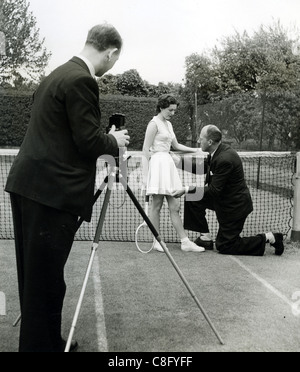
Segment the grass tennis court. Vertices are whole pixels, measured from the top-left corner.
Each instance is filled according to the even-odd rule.
[[[224,347],[220,344],[165,255],[155,252],[145,255],[139,253],[133,243],[109,242],[101,242],[94,264],[75,333],[75,337],[80,345],[79,352],[240,352],[274,351],[293,352],[300,351],[300,282],[299,278],[300,260],[300,244],[287,243],[286,253],[281,257],[273,255],[273,249],[268,248],[265,257],[242,257],[222,256],[215,252],[206,252],[202,254],[182,253],[178,244],[168,244],[170,252],[189,282],[225,342]],[[18,343],[18,328],[13,328],[12,324],[19,314],[13,241],[0,240],[0,292],[5,292],[7,304],[6,316],[0,316],[0,352],[16,352]],[[64,336],[68,336],[82,284],[91,248],[91,242],[75,242],[66,270],[66,280],[68,287],[64,310]]]

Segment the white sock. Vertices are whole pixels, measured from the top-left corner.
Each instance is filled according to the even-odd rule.
[[[210,233],[201,233],[201,239],[204,241],[212,241],[212,238]]]
[[[275,238],[272,232],[269,232],[265,234],[266,236],[266,241],[270,243],[270,244],[274,244],[275,242]]]
[[[187,237],[182,239],[181,238],[181,243],[184,243],[189,241],[189,238]]]

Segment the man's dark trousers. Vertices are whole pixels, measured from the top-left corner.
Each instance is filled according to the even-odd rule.
[[[77,226],[77,216],[45,206],[15,194],[11,194],[11,198],[14,226],[19,290],[21,313],[21,322],[19,352],[62,352],[61,323],[61,316],[66,287],[64,280],[64,270],[73,242]]]
[[[240,235],[243,229],[247,216],[239,219],[233,219],[229,216],[221,219],[217,214],[217,219],[219,224],[219,228],[216,240],[216,248],[221,254],[240,255],[263,256],[265,251],[266,238],[264,234],[262,234],[250,237],[241,237]],[[184,214],[184,227],[186,230],[195,231],[203,233],[208,233],[209,229],[206,217],[206,209],[215,210],[213,201],[206,195],[201,201],[185,201]]]

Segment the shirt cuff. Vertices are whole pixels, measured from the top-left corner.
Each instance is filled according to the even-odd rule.
[[[185,186],[185,194],[192,194],[196,193],[197,187],[195,186]]]

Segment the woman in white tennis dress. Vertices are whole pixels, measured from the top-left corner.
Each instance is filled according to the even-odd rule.
[[[170,120],[174,115],[179,105],[175,97],[171,95],[164,95],[158,99],[157,114],[150,122],[147,128],[143,149],[144,160],[147,159],[147,165],[144,164],[144,169],[148,169],[147,180],[143,179],[147,186],[147,195],[152,195],[152,203],[149,217],[157,231],[159,231],[160,225],[160,212],[165,198],[167,199],[171,221],[181,241],[181,249],[186,252],[203,252],[204,248],[198,246],[189,239],[184,229],[180,215],[180,201],[171,196],[173,192],[182,188],[182,183],[173,159],[170,153],[171,147],[177,151],[197,153],[198,149],[185,146],[178,143]],[[158,251],[164,252],[159,243],[155,239],[153,248]],[[146,178],[146,171],[143,176]]]

